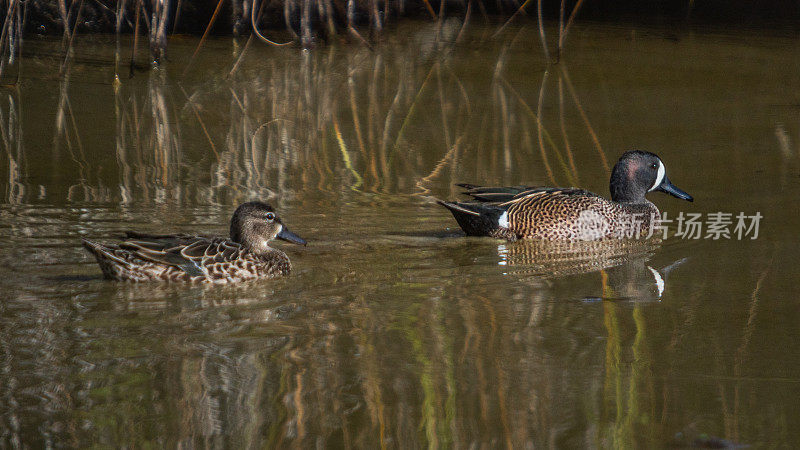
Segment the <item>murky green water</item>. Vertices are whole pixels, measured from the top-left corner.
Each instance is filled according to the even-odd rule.
[[[800,310],[794,284],[800,275],[797,200],[800,190],[800,47],[795,39],[746,31],[674,33],[651,29],[586,25],[572,30],[562,62],[546,66],[535,28],[511,28],[494,40],[491,29],[473,25],[453,44],[458,29],[445,25],[443,40],[434,45],[435,24],[406,24],[373,51],[357,45],[332,44],[309,52],[251,44],[233,72],[246,41],[210,40],[184,75],[196,39],[173,37],[166,69],[139,72],[114,89],[115,39],[79,39],[66,76],[57,75],[63,59],[59,41],[28,39],[21,86],[0,91],[2,209],[0,213],[0,447],[83,446],[378,447],[629,447],[648,448],[688,444],[707,435],[752,446],[791,447],[800,441]],[[453,218],[432,199],[457,197],[453,183],[575,185],[606,195],[610,165],[629,147],[653,150],[664,158],[672,181],[696,197],[691,205],[659,193],[650,196],[667,214],[729,212],[763,215],[757,239],[669,239],[662,245],[624,254],[601,252],[591,259],[563,260],[532,246],[461,237]],[[249,199],[268,199],[309,247],[284,246],[296,269],[287,279],[218,287],[109,283],[78,243],[85,235],[109,241],[122,231],[224,233],[235,205]]]

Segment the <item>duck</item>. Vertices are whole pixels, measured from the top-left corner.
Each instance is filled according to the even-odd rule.
[[[660,224],[661,214],[656,205],[646,199],[646,195],[655,191],[663,192],[692,203],[693,197],[671,183],[667,175],[665,164],[657,154],[641,150],[631,150],[622,154],[612,170],[610,181],[611,200],[586,190],[574,188],[517,186],[509,187],[487,187],[469,184],[456,184],[466,189],[464,193],[473,199],[468,202],[436,201],[450,211],[463,231],[469,236],[487,236],[514,241],[521,239],[534,239],[550,241],[567,241],[571,242],[650,237],[652,230]]]
[[[106,279],[137,282],[150,281],[229,283],[261,278],[274,278],[288,275],[292,268],[290,260],[285,253],[269,245],[274,238],[305,246],[307,242],[289,230],[269,204],[257,201],[240,204],[230,219],[230,238],[184,234],[150,234],[128,231],[121,243],[105,244],[86,239],[81,240],[84,248],[95,257]]]

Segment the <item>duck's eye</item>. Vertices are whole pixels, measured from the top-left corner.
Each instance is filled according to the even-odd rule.
[[[655,163],[653,163],[652,165],[651,163],[651,168],[653,169],[657,169],[658,167],[659,166]]]
[[[266,220],[270,221],[271,223],[275,218],[275,214],[270,212],[265,215]]]

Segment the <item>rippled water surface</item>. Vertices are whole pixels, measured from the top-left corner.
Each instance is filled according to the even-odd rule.
[[[797,201],[800,191],[800,49],[795,38],[738,30],[719,32],[584,25],[573,30],[559,64],[546,65],[535,28],[509,28],[493,40],[494,27],[444,25],[407,23],[373,49],[333,42],[308,52],[222,38],[209,40],[187,70],[196,39],[174,36],[165,69],[137,71],[132,79],[123,65],[115,87],[115,38],[78,38],[63,75],[61,41],[31,38],[25,42],[20,85],[0,90],[0,202],[0,447],[78,446],[383,447],[640,447],[720,443],[792,448],[800,439],[800,305],[794,284],[800,276]],[[668,239],[661,245],[587,250],[567,257],[530,244],[463,237],[450,215],[433,198],[457,198],[456,182],[578,186],[606,195],[610,166],[630,147],[661,154],[673,183],[695,196],[692,204],[656,192],[649,197],[667,214],[728,212],[763,215],[757,239]],[[123,231],[225,233],[234,206],[251,198],[270,201],[292,230],[309,241],[308,247],[278,244],[292,259],[295,271],[288,278],[225,286],[115,283],[103,280],[95,261],[79,246],[81,236],[109,242]],[[128,60],[130,41],[122,41],[121,59]]]

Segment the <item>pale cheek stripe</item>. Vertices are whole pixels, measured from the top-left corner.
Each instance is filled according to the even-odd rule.
[[[658,173],[657,176],[656,180],[654,184],[649,190],[650,191],[647,192],[652,191],[658,187],[660,185],[664,178],[665,174],[665,168],[663,162],[659,161]]]
[[[270,249],[269,240],[264,239],[262,244],[265,249]],[[279,224],[278,230],[273,238],[273,239],[278,237],[277,236],[283,229],[283,225],[281,224]]]

